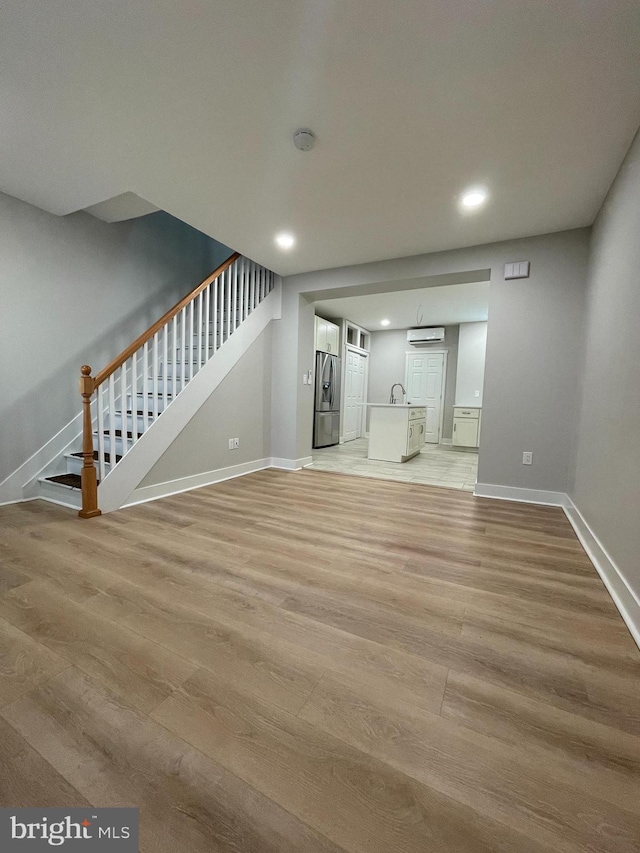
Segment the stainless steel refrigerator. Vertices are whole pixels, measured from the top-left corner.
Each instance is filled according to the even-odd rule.
[[[314,433],[313,447],[316,448],[339,444],[340,408],[340,357],[327,353],[317,351],[316,356],[315,389]]]

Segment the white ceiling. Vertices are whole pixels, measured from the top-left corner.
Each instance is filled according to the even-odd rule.
[[[410,290],[320,301],[315,303],[315,313],[327,319],[347,319],[369,331],[379,331],[385,329],[405,329],[418,325],[450,325],[466,322],[486,321],[488,317],[489,281]],[[379,322],[387,318],[391,323],[384,328]],[[422,313],[422,321],[417,318]]]
[[[396,3],[346,0],[3,0],[0,33],[0,189],[61,215],[131,192],[283,274],[343,265],[590,225],[640,122],[640,3],[636,0],[491,0],[402,0]],[[492,195],[484,211],[462,217],[455,201],[465,186],[485,183]],[[317,147],[307,154],[295,150],[290,137],[298,126],[309,126],[318,135]],[[273,233],[286,229],[297,234],[297,248],[285,255],[273,246]]]

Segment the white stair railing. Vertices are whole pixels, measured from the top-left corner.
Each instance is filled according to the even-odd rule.
[[[83,465],[81,474],[82,506],[79,515],[86,518],[98,515],[97,484],[133,447],[149,427],[178,396],[185,387],[275,286],[275,273],[236,253],[139,337],[105,368],[92,378],[90,366],[81,369],[80,390],[83,400]]]

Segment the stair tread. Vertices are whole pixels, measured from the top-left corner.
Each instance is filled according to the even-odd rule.
[[[80,475],[74,474],[63,474],[45,478],[46,481],[54,483],[76,489],[81,489],[81,479]]]
[[[69,455],[79,458],[83,458],[83,452],[76,452]],[[106,463],[110,463],[110,456],[109,452],[104,454],[104,459]],[[98,456],[98,451],[94,451],[93,455],[93,459],[97,461],[99,457]],[[122,459],[122,455],[116,455],[116,463]]]

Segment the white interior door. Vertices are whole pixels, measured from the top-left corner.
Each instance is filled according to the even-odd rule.
[[[407,353],[406,378],[407,399],[412,403],[426,406],[426,420],[425,443],[439,443],[442,417],[445,359],[445,354],[441,352]]]
[[[347,361],[345,375],[345,389],[344,442],[359,438],[362,434],[362,411],[364,403],[366,357],[348,349],[346,355]]]

